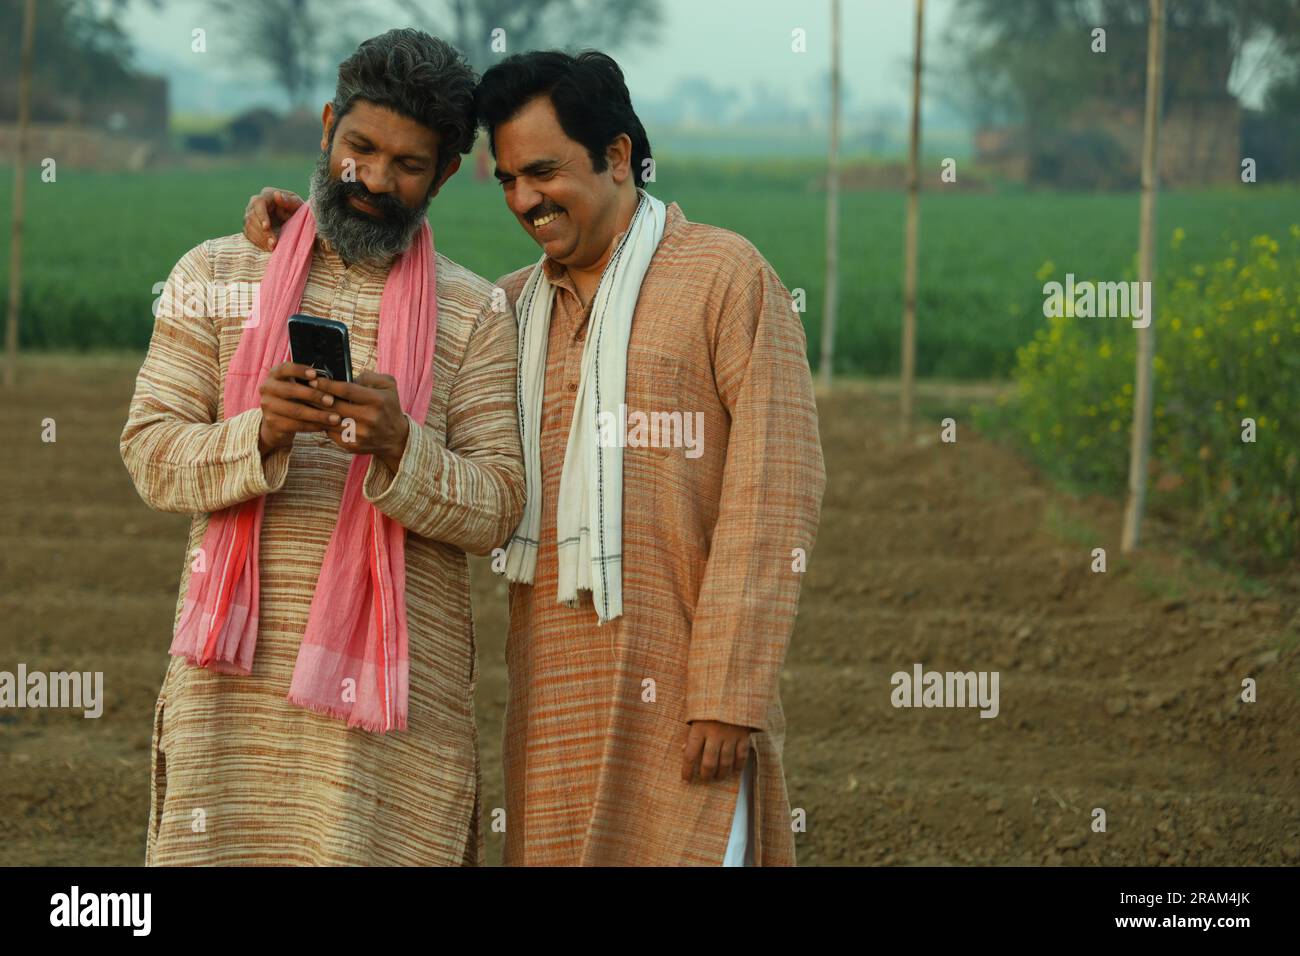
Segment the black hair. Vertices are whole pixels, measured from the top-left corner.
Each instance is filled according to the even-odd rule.
[[[456,157],[470,152],[478,129],[473,97],[477,76],[459,51],[446,42],[421,31],[407,28],[395,29],[363,41],[355,52],[340,64],[333,107],[335,126],[359,99],[388,108],[430,128],[439,135],[435,182]]]
[[[631,165],[635,184],[642,185],[649,172],[650,145],[642,123],[634,111],[622,71],[612,57],[598,51],[587,50],[574,55],[559,51],[536,51],[512,55],[486,71],[475,94],[475,109],[488,134],[492,155],[496,156],[495,129],[515,116],[523,106],[541,94],[549,97],[565,135],[586,148],[595,173],[607,169],[606,149],[619,134],[627,134],[632,142]]]

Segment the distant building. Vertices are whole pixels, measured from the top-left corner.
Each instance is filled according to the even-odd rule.
[[[244,112],[232,119],[226,128],[225,137],[229,150],[233,152],[258,152],[276,154],[313,154],[318,152],[322,130],[320,113],[307,110],[298,110],[284,114],[258,107]]]
[[[130,74],[111,83],[74,96],[51,83],[32,83],[30,150],[35,156],[56,158],[63,167],[110,170],[142,168],[166,147],[169,119],[167,79],[143,74]],[[0,75],[0,154],[12,156],[17,146],[18,79],[16,71]]]

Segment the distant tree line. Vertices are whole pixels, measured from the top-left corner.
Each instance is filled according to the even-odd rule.
[[[1112,166],[1117,159],[1114,144],[1103,135],[1082,133],[1074,128],[1076,115],[1090,104],[1104,104],[1109,108],[1140,108],[1145,84],[1145,30],[1149,0],[959,0],[943,39],[949,53],[947,73],[933,83],[980,126],[1018,125],[1024,129],[1030,148],[1049,152],[1034,165],[1041,170],[1061,169],[1049,154],[1067,151],[1091,151],[1098,168]],[[1229,100],[1229,82],[1242,67],[1247,50],[1259,56],[1255,69],[1270,77],[1263,110],[1242,113],[1242,153],[1295,177],[1300,170],[1300,0],[1179,0],[1169,5],[1166,47],[1165,112]],[[1096,51],[1093,30],[1104,29],[1105,53]]]
[[[128,0],[41,0],[37,3],[33,50],[32,119],[37,122],[91,122],[97,118],[97,105],[124,96],[138,92],[142,80],[130,67],[131,46],[120,22]],[[7,66],[0,74],[0,121],[13,121],[17,114],[17,67],[20,57],[24,0],[0,0],[0,62]]]

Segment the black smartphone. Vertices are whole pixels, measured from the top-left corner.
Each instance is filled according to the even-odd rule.
[[[316,369],[318,375],[340,381],[351,382],[350,345],[347,326],[338,321],[304,314],[294,314],[287,320],[292,361]],[[308,384],[307,380],[297,379],[300,384]]]

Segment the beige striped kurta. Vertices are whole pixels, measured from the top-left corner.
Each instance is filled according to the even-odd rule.
[[[794,864],[794,841],[782,763],[785,724],[777,686],[801,588],[795,549],[812,550],[825,478],[803,328],[786,289],[755,247],[731,231],[687,221],[675,203],[668,207],[664,235],[641,286],[628,349],[627,413],[703,413],[702,455],[688,458],[685,447],[625,448],[623,494],[623,616],[599,627],[589,591],[573,610],[557,603],[556,501],[589,318],[564,267],[549,259],[543,266],[557,287],[550,329],[541,428],[543,506],[540,551],[533,585],[511,586],[511,625],[507,648],[509,691],[503,758],[507,799],[505,860],[508,864],[719,865],[724,860],[740,779],[684,783],[679,775],[688,720],[717,720],[756,728],[750,756],[758,762],[750,839],[757,865]],[[499,280],[514,303],[530,270],[525,268]]]
[[[365,498],[408,529],[405,555],[410,668],[408,730],[378,735],[288,703],[286,697],[322,559],[336,519],[351,456],[320,434],[299,434],[291,448],[259,456],[260,407],[223,421],[223,384],[247,311],[203,305],[204,289],[229,290],[261,279],[269,257],[239,235],[207,241],[183,256],[168,280],[121,442],[121,454],[142,498],[154,509],[194,514],[186,555],[200,547],[210,512],[266,494],[260,549],[260,624],[252,675],[224,675],[171,658],[154,715],[152,795],[146,854],[147,864],[478,864],[483,861],[479,804],[480,776],[472,699],[477,674],[466,552],[485,553],[505,541],[522,513],[524,482],[515,403],[516,329],[512,311],[493,311],[490,284],[440,254],[436,260],[437,320],[433,390],[425,424],[408,419],[409,439],[396,476],[375,457],[366,475]],[[299,311],[340,321],[349,326],[353,371],[374,370],[380,300],[387,268],[346,264],[319,240]],[[165,656],[172,635],[159,633],[145,638]],[[178,620],[191,568],[184,560],[176,612]]]

